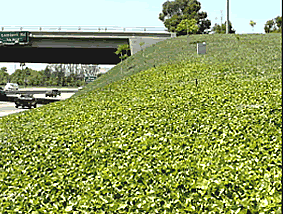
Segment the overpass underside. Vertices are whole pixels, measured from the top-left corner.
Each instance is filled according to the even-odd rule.
[[[72,63],[77,64],[75,63],[88,64],[117,64],[121,61],[118,56],[114,53],[117,49],[111,48],[90,49],[80,48],[29,48],[13,47],[5,48],[1,47],[0,50],[1,62],[17,62],[40,63]]]
[[[118,55],[115,54],[116,49],[117,51],[118,44],[128,44],[128,41],[125,39],[118,40],[116,39],[104,41],[103,39],[96,39],[95,41],[79,39],[62,39],[58,40],[44,39],[37,40],[33,39],[30,46],[23,46],[17,45],[0,47],[0,54],[2,62],[18,62],[41,63],[70,63],[93,64],[117,64],[121,61]],[[128,55],[131,56],[131,51],[128,51]]]
[[[32,32],[29,37],[29,41],[27,44],[19,45],[20,44],[4,45],[0,46],[0,62],[17,62],[40,63],[48,63],[93,64],[117,64],[121,61],[120,56],[115,54],[119,45],[128,44],[130,49],[127,54],[130,56],[141,50],[140,44],[143,43],[143,49],[171,37],[171,34],[147,33],[104,33],[72,32]]]

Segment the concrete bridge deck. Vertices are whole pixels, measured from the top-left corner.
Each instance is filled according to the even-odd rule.
[[[18,45],[0,46],[1,62],[20,62],[43,63],[71,63],[94,64],[116,64],[120,62],[119,56],[114,53],[117,49],[119,45],[128,44],[130,48],[128,55],[132,55],[141,50],[140,42],[144,42],[143,49],[164,40],[169,39],[177,35],[164,31],[155,32],[151,31],[111,31],[108,28],[107,31],[90,31],[76,30],[77,31],[57,30],[54,31],[46,30],[37,30],[29,31],[29,43],[25,45]],[[10,28],[2,27],[2,31],[10,30]],[[20,28],[20,30],[28,31],[28,28]]]

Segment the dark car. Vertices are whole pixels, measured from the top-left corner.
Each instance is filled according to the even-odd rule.
[[[21,94],[20,97],[17,98],[15,102],[15,106],[17,109],[20,105],[23,109],[26,105],[29,108],[33,107],[36,108],[36,104],[37,104],[36,100],[33,96],[32,94]]]
[[[60,97],[61,93],[61,91],[60,93],[57,89],[53,89],[55,90],[48,91],[45,93],[45,97],[56,97],[58,94]]]
[[[3,88],[1,86],[0,88],[0,96],[6,96],[6,94]]]

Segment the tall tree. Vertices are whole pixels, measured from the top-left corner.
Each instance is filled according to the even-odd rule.
[[[7,67],[2,67],[0,70],[0,85],[4,85],[8,82],[9,78],[9,75],[7,71]]]
[[[274,20],[268,20],[265,25],[264,29],[266,33],[269,33],[275,30]]]
[[[23,78],[25,86],[28,85],[29,79],[30,79],[29,76],[31,75],[32,71],[33,70],[27,67],[23,70]]]
[[[282,30],[282,16],[277,16],[277,17],[271,20],[268,20],[265,25],[264,27],[265,33],[280,33]]]
[[[35,86],[43,85],[42,84],[43,75],[42,77],[43,72],[40,72],[35,70],[31,70],[27,80],[28,80],[28,85]]]
[[[169,32],[177,32],[177,36],[178,35],[184,35],[187,33],[184,31],[178,32],[177,27],[180,22],[185,19],[192,20],[190,19],[195,19],[199,28],[196,33],[198,34],[206,32],[204,30],[210,29],[211,23],[211,21],[207,19],[207,13],[205,12],[199,12],[201,8],[201,3],[196,0],[180,0],[168,1],[168,0],[161,6],[163,7],[162,11],[163,12],[159,14],[159,19],[162,21]]]
[[[48,65],[47,65],[43,72],[43,84],[47,86],[49,85],[49,83],[51,76],[51,70]]]
[[[20,69],[16,69],[15,72],[13,72],[10,76],[10,81],[14,83],[18,83],[20,85],[24,85],[24,71],[23,71]]]
[[[213,31],[219,34],[225,34],[226,32],[226,20],[225,23],[221,26],[217,24],[215,24],[215,25],[212,29]],[[233,34],[237,31],[233,29],[232,24],[229,20],[228,31],[229,29],[229,34]]]
[[[275,22],[276,24],[278,29],[282,28],[282,16],[278,16],[275,18]]]

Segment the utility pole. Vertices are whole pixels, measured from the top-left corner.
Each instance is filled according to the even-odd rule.
[[[227,0],[227,15],[226,28],[226,34],[229,34],[229,0]]]
[[[222,14],[223,10],[221,10],[221,34],[222,32]]]

